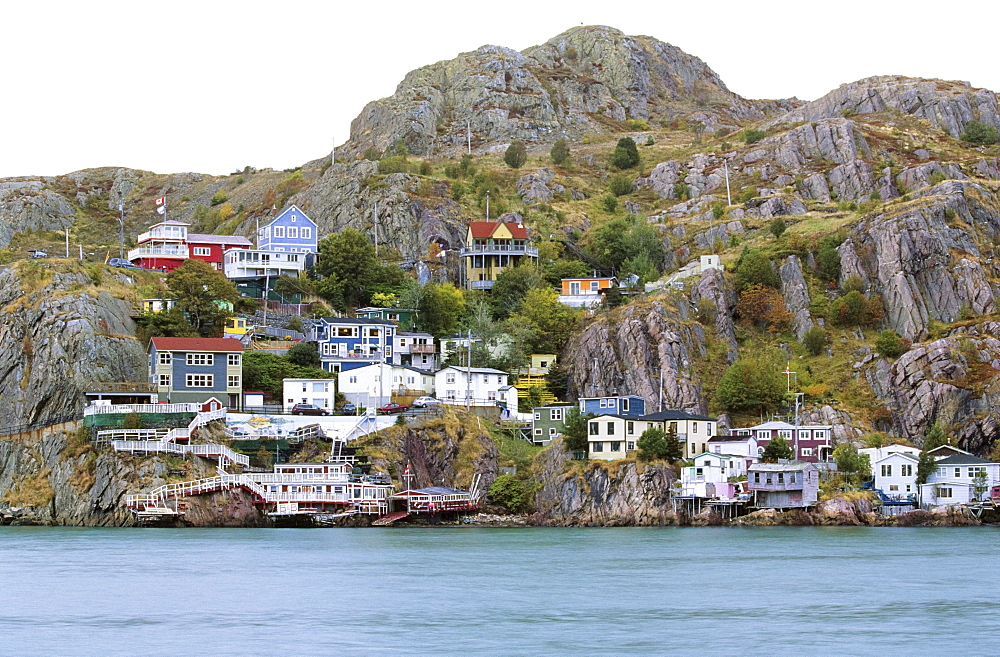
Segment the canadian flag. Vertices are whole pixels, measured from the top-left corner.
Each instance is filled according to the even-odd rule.
[[[407,476],[410,475],[411,471],[411,466],[409,460],[404,471],[403,476]]]
[[[156,199],[155,200],[155,205],[157,206],[161,206],[165,204],[166,198],[167,197],[163,196]]]

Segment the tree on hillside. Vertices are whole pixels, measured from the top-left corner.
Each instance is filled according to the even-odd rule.
[[[781,374],[783,361],[779,353],[766,353],[746,357],[738,360],[729,367],[720,379],[716,391],[717,400],[728,410],[742,412],[766,412],[774,410],[784,398],[786,390],[786,384]]]
[[[205,337],[222,337],[226,319],[232,312],[231,308],[239,296],[235,284],[204,260],[188,259],[182,265],[167,275],[167,285],[171,294],[198,334]]]
[[[439,284],[435,283],[427,283],[424,287],[417,307],[419,312],[418,320],[421,330],[432,334],[437,338],[456,332],[459,328],[459,323],[466,310],[466,302],[463,292],[450,283]]]
[[[585,452],[588,450],[588,421],[595,416],[591,414],[582,415],[578,408],[574,407],[567,412],[562,431],[563,439],[565,445],[570,451]]]
[[[534,329],[534,338],[530,345],[530,353],[560,353],[579,322],[580,312],[559,302],[557,292],[547,288],[529,289],[524,298],[520,310],[509,318],[513,322],[525,322]]]
[[[756,284],[748,287],[740,294],[736,310],[737,316],[757,328],[771,332],[782,332],[788,330],[794,316],[787,310],[783,296],[775,289]]]
[[[618,140],[616,147],[611,157],[610,163],[614,167],[620,169],[629,169],[638,165],[640,158],[636,143],[629,136]]]
[[[997,144],[1000,140],[1000,132],[995,126],[984,124],[975,120],[971,120],[966,125],[965,129],[959,137],[964,141],[977,144],[986,145]]]
[[[527,150],[524,142],[520,140],[514,140],[508,147],[504,154],[504,161],[510,168],[517,169],[521,168],[527,161]]]
[[[565,163],[570,157],[570,149],[566,140],[564,139],[559,139],[554,143],[550,152],[550,156],[554,164],[561,165]]]
[[[936,469],[936,460],[930,452],[936,448],[945,445],[950,444],[950,438],[939,423],[935,423],[928,430],[924,437],[922,449],[918,460],[916,482],[918,485],[926,483],[929,476],[933,474]]]
[[[523,264],[516,267],[508,267],[499,274],[490,293],[490,299],[494,318],[502,319],[519,310],[525,296],[529,290],[544,286],[545,282],[541,273],[533,266],[529,264]]]
[[[321,368],[321,358],[315,343],[302,341],[297,343],[287,351],[285,355],[289,362],[297,366],[317,368]]]
[[[381,262],[375,252],[374,246],[367,236],[357,230],[349,228],[340,233],[328,236],[319,242],[319,260],[312,273],[320,279],[316,286],[319,294],[339,310],[367,305],[373,292],[394,293],[404,284],[406,276],[397,266]]]
[[[761,250],[745,246],[734,265],[733,269],[735,276],[735,287],[739,293],[752,285],[760,285],[780,290],[781,280],[771,261]]]
[[[779,459],[787,460],[795,457],[792,447],[785,438],[779,436],[772,439],[765,448],[760,458],[763,463],[777,463]]]
[[[269,391],[280,399],[283,393],[283,379],[288,378],[335,378],[335,374],[319,368],[308,367],[295,364],[286,357],[261,351],[247,351],[243,357],[243,380],[244,390]]]
[[[657,427],[651,427],[641,434],[637,442],[637,446],[640,450],[639,455],[642,460],[666,460],[673,464],[683,458],[683,450],[674,430],[666,431]]]
[[[859,486],[871,476],[871,465],[869,456],[865,454],[860,454],[855,446],[851,443],[842,443],[833,449],[833,458],[837,465],[838,472],[855,485]]]
[[[623,270],[626,262],[631,260],[631,265],[638,268],[640,263],[651,263],[658,274],[662,269],[664,258],[663,243],[655,228],[633,216],[613,218],[587,231],[584,240],[589,255],[600,264],[603,269]]]

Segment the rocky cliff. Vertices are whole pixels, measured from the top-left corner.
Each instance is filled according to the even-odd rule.
[[[701,60],[650,37],[632,37],[607,26],[576,27],[540,45],[521,52],[498,46],[485,46],[452,59],[423,67],[408,74],[390,97],[369,103],[352,124],[350,140],[341,148],[349,156],[358,156],[371,149],[382,152],[392,149],[400,139],[411,153],[449,155],[464,152],[471,131],[473,150],[480,152],[500,148],[516,138],[533,143],[551,143],[559,138],[578,139],[587,132],[603,133],[610,122],[623,122],[627,119],[668,122],[684,117],[702,123],[710,133],[720,126],[735,127],[740,120],[764,117],[763,109],[729,91],[719,77]]]

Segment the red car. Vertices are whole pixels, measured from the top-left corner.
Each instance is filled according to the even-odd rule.
[[[398,404],[398,403],[393,402],[378,408],[378,412],[383,414],[387,414],[400,413],[408,410],[408,406]]]

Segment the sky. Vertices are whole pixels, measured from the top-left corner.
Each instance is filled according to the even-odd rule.
[[[3,135],[0,145],[0,177],[54,175],[101,166],[121,166],[166,173],[189,171],[222,175],[246,167],[288,169],[325,155],[349,137],[350,123],[368,102],[390,95],[408,71],[490,44],[525,50],[578,25],[610,25],[628,34],[653,36],[704,60],[734,92],[748,98],[817,98],[840,85],[870,76],[894,74],[968,81],[977,86],[1000,91],[1000,73],[988,31],[976,28],[1000,19],[1000,6],[978,0],[960,3],[961,11],[943,11],[940,4],[846,0],[835,3],[772,0],[704,3],[663,0],[548,2],[517,0],[484,4],[447,0],[358,2],[173,0],[159,3],[109,0],[65,1],[4,2],[0,59],[7,69],[0,101]]]

